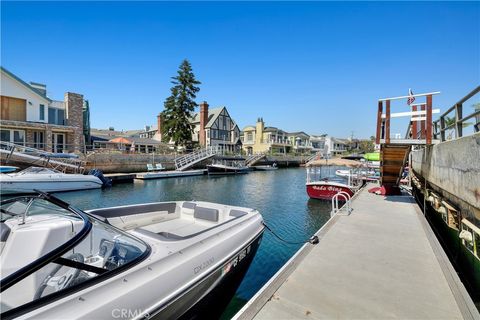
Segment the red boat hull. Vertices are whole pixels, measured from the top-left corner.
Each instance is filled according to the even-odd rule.
[[[345,186],[346,187],[336,185],[322,184],[308,184],[306,187],[307,193],[310,198],[324,200],[331,200],[334,196],[336,194],[341,191],[345,192],[351,196],[353,196],[354,193],[350,188]],[[340,201],[345,201],[343,197],[340,196],[338,199]]]

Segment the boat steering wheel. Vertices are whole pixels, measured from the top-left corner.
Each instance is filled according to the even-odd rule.
[[[81,270],[76,268],[70,268],[62,275],[56,276],[57,272],[64,266],[59,263],[45,278],[42,282],[40,286],[35,293],[34,299],[38,299],[42,297],[45,290],[47,286],[53,287],[55,291],[59,291],[72,285],[80,274]],[[74,254],[70,255],[67,259],[82,263],[84,262],[84,256],[78,252]]]

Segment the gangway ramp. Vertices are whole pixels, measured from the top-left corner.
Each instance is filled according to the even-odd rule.
[[[177,171],[183,171],[190,168],[196,164],[201,162],[214,156],[218,154],[218,149],[213,146],[209,146],[211,147],[204,148],[182,156],[175,158],[175,166]]]
[[[266,157],[266,154],[264,153],[260,153],[249,156],[245,161],[245,164],[249,167],[253,166],[259,162],[261,160]]]

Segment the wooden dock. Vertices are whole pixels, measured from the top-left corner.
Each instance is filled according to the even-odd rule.
[[[381,196],[368,193],[367,187],[357,194],[352,203],[352,214],[337,214],[317,232],[320,242],[316,245],[306,244],[287,263],[237,314],[233,319],[385,319],[389,318],[408,319],[480,319],[480,315],[420,210],[411,196]]]

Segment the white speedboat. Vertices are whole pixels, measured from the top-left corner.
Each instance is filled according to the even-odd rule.
[[[51,195],[43,194],[13,198],[1,202],[1,230],[0,265],[2,277],[1,284],[1,318],[42,319],[110,319],[114,318],[205,319],[217,318],[231,299],[247,270],[256,252],[264,230],[263,219],[257,210],[203,202],[168,202],[143,204],[99,209],[83,212]]]
[[[35,190],[40,190],[46,192],[53,192],[79,190],[101,188],[103,183],[98,177],[93,175],[71,174],[66,174],[53,169],[41,167],[30,167],[17,173],[4,174],[0,174],[0,192],[3,194],[28,193],[35,193]]]
[[[263,165],[253,166],[254,170],[261,171],[270,171],[277,170],[278,168],[275,162],[273,165]]]
[[[232,161],[234,162],[216,163],[209,165],[207,165],[208,174],[211,175],[221,175],[240,174],[244,174],[248,173],[251,169],[243,164],[242,162]]]

